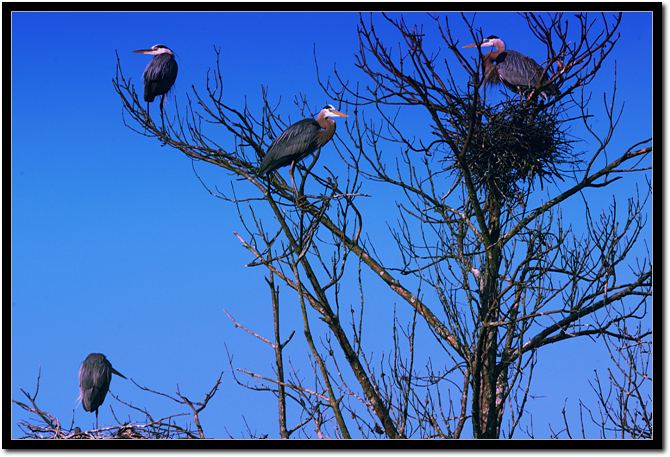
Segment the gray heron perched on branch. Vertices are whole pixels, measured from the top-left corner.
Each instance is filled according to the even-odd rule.
[[[323,146],[333,137],[336,129],[334,118],[348,116],[338,111],[330,103],[322,109],[315,119],[307,118],[295,123],[289,127],[273,141],[259,167],[258,174],[262,176],[281,167],[296,163]]]
[[[542,67],[533,59],[516,51],[508,50],[503,40],[492,34],[479,44],[480,47],[495,47],[494,51],[489,52],[484,58],[484,82],[488,84],[503,84],[511,90],[521,94],[525,94],[534,89],[539,89],[542,97],[546,100],[547,95],[558,95],[558,90],[554,83],[548,84],[549,77]],[[464,46],[464,48],[472,48],[477,46],[477,43]]]
[[[96,429],[98,426],[98,410],[104,401],[110,385],[112,373],[125,379],[126,377],[113,368],[111,364],[103,354],[99,353],[90,353],[82,363],[79,370],[79,375],[80,397],[84,410],[88,412],[95,412],[96,420]]]
[[[148,49],[139,49],[132,52],[150,55],[154,56],[145,69],[143,74],[144,82],[144,99],[147,103],[147,115],[149,112],[149,103],[153,101],[157,96],[161,97],[160,101],[161,121],[163,126],[163,121],[164,99],[176,80],[178,71],[178,66],[172,50],[166,46],[161,44],[157,44]]]

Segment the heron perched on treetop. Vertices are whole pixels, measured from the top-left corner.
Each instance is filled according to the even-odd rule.
[[[164,99],[176,80],[178,71],[178,66],[172,50],[166,46],[161,44],[157,44],[148,49],[136,50],[132,52],[150,55],[154,56],[145,69],[143,74],[144,80],[144,99],[147,103],[147,114],[149,111],[149,103],[153,101],[157,96],[161,96],[160,102],[161,120],[163,122]]]
[[[80,397],[84,410],[88,412],[95,412],[96,418],[96,429],[98,425],[98,409],[104,401],[110,385],[112,374],[115,374],[125,379],[128,379],[112,367],[111,363],[106,358],[102,353],[90,353],[82,363],[79,372]]]
[[[495,35],[491,35],[478,45],[482,47],[496,47],[494,51],[489,52],[484,59],[484,82],[488,84],[497,84],[502,83],[511,90],[521,94],[524,94],[533,89],[540,89],[540,94],[545,100],[548,95],[558,95],[558,90],[554,83],[549,83],[548,76],[542,67],[533,59],[513,50],[507,50],[504,41]],[[464,48],[474,48],[477,44],[465,45]]]
[[[315,119],[307,118],[295,123],[289,127],[273,141],[259,167],[258,174],[262,176],[281,167],[298,162],[324,145],[333,137],[336,129],[336,124],[333,118],[340,117],[348,117],[344,113],[337,111],[330,103],[322,109]]]

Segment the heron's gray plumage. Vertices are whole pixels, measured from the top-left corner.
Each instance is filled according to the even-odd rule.
[[[104,401],[110,386],[112,373],[125,378],[123,375],[113,368],[111,364],[103,354],[97,353],[91,353],[86,358],[81,365],[79,371],[80,396],[84,410],[88,412],[95,412],[97,418],[97,411]]]
[[[314,152],[320,146],[318,133],[322,130],[320,126],[314,119],[304,119],[292,125],[273,141],[259,168],[259,174],[263,175],[278,168],[288,165],[294,161],[298,162],[308,155]]]
[[[176,80],[178,71],[178,66],[173,54],[168,53],[160,54],[154,56],[145,69],[143,74],[144,80],[144,100],[148,102],[152,102],[156,96],[167,94]]]
[[[144,99],[147,103],[147,119],[149,116],[149,105],[158,95],[160,97],[161,128],[164,132],[164,104],[166,95],[170,90],[176,80],[178,71],[178,67],[172,50],[166,46],[161,44],[157,44],[148,49],[136,50],[132,52],[154,56],[145,69],[143,74],[144,84]]]
[[[258,169],[258,174],[262,176],[281,167],[300,161],[330,141],[336,131],[336,124],[332,117],[346,117],[346,114],[339,112],[331,105],[326,105],[319,113],[316,119],[304,119],[290,126],[272,142]]]
[[[494,59],[499,80],[511,89],[516,91],[529,89],[538,87],[547,82],[548,78],[541,66],[531,58],[513,50],[509,50],[501,53]],[[545,89],[545,92],[552,94],[556,91],[552,84]]]
[[[549,83],[550,78],[543,68],[533,59],[516,51],[506,49],[504,41],[497,36],[491,35],[478,46],[483,47],[495,47],[496,49],[486,54],[483,61],[484,71],[484,81],[488,84],[503,84],[510,89],[519,93],[526,93],[530,90],[540,88],[540,94],[546,99],[546,94],[557,95],[559,90],[553,82]],[[475,43],[464,47],[469,48],[477,46]]]

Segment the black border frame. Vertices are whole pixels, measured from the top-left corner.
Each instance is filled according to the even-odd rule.
[[[3,80],[2,91],[5,97],[3,108],[2,145],[5,152],[2,156],[3,180],[4,251],[3,262],[5,283],[2,312],[3,371],[2,404],[2,449],[165,449],[324,450],[360,449],[379,450],[517,449],[541,449],[640,450],[663,449],[663,388],[664,372],[663,291],[660,283],[654,284],[653,309],[653,330],[655,335],[653,372],[654,376],[653,393],[655,412],[653,421],[655,432],[652,440],[582,439],[549,440],[545,439],[478,440],[414,440],[364,439],[350,440],[268,439],[154,440],[27,440],[13,439],[11,435],[12,416],[11,351],[11,247],[11,71],[12,31],[11,16],[13,12],[101,11],[110,12],[135,11],[162,11],[166,12],[189,11],[217,12],[224,11],[348,11],[477,11],[508,12],[528,10],[533,11],[652,11],[653,41],[653,123],[653,168],[652,185],[655,191],[651,210],[656,217],[653,236],[654,253],[661,251],[661,262],[655,264],[656,277],[663,278],[663,183],[663,126],[662,121],[663,79],[662,2],[618,2],[596,3],[592,2],[520,3],[384,3],[271,3],[267,2],[247,3],[138,3],[2,2]],[[468,7],[460,10],[455,5]]]

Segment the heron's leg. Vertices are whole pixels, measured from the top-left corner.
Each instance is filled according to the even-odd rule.
[[[98,409],[95,410],[96,424],[96,429],[98,429]]]
[[[291,162],[291,165],[289,171],[290,178],[294,193],[296,197],[296,204],[299,208],[303,209],[302,208],[303,201],[305,197],[301,195],[300,194],[297,188],[294,177],[294,171],[296,166],[296,162],[295,160]]]
[[[164,93],[161,97],[160,103],[161,121],[161,131],[163,135],[162,143],[161,146],[165,146],[167,143],[167,136],[168,136],[165,128],[164,119],[164,105],[165,95]]]
[[[295,194],[297,195],[298,193],[297,187],[295,183],[294,176],[294,172],[296,164],[296,162],[294,161],[292,161],[290,166],[289,173],[293,189]]]
[[[146,134],[147,126],[151,120],[150,115],[150,102],[147,101],[147,105],[145,117],[145,121],[144,130]]]
[[[161,97],[160,103],[161,121],[161,128],[165,133],[164,118],[164,103],[165,95],[164,93]]]

